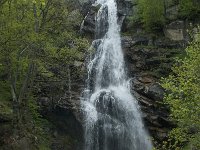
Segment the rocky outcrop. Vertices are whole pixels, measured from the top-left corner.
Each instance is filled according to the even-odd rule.
[[[88,11],[81,25],[81,29],[79,30],[81,30],[81,34],[88,35],[92,38],[94,37],[95,29],[95,12],[96,14],[95,10],[92,9]]]
[[[154,37],[150,35],[139,32],[132,35],[124,36],[122,38],[122,45],[124,52],[128,74],[131,79],[131,90],[133,94],[137,99],[141,107],[144,121],[150,133],[156,141],[161,141],[167,137],[167,133],[173,126],[168,117],[169,113],[167,107],[162,104],[164,94],[164,90],[159,83],[160,77],[166,76],[171,72],[171,68],[174,62],[173,56],[174,57],[184,52],[182,50],[186,43],[184,35],[184,23],[180,21],[177,21],[166,26],[165,31],[165,36],[158,37]],[[45,91],[49,85],[42,85],[44,89],[42,93],[57,93],[53,98],[50,94],[42,95],[39,101],[43,109],[42,113],[53,123],[55,124],[55,136],[59,138],[62,132],[71,137],[77,138],[79,142],[73,144],[81,146],[83,141],[83,135],[82,124],[83,126],[82,112],[79,98],[84,86],[84,78],[82,75],[80,81],[80,76],[72,80],[71,96],[68,95],[71,93],[65,93],[58,82],[56,86],[50,87],[51,91]],[[89,6],[87,7],[83,7],[82,13],[86,15],[81,26],[81,31],[84,36],[89,35],[90,38],[94,39],[95,25],[95,15],[99,8],[99,5],[92,5],[92,1],[82,2],[82,6]],[[127,16],[132,14],[133,9],[134,6],[136,10],[136,3],[131,2],[133,0],[118,0],[118,10],[119,22],[124,29],[121,31],[130,31],[129,27],[124,24]],[[64,145],[57,140],[54,145],[54,147],[58,147],[58,145]],[[181,30],[180,34],[176,34],[173,32],[179,31],[180,28]],[[76,146],[72,146],[72,149],[78,148]],[[179,24],[175,29],[174,24]],[[74,66],[75,68],[79,68],[78,66]]]
[[[84,79],[85,79],[84,75],[86,75],[85,70],[84,63],[80,61],[75,61],[73,65],[60,67],[58,66],[50,66],[49,69],[54,75],[53,77],[37,76],[36,81],[35,89],[35,93],[38,98],[38,103],[40,107],[40,112],[43,117],[48,120],[48,121],[52,126],[49,131],[52,136],[52,140],[51,147],[52,150],[61,150],[66,149],[71,150],[80,149],[80,150],[83,142],[82,113],[80,105],[80,101],[81,93],[84,88]]]
[[[164,92],[163,88],[154,80],[150,77],[142,76],[144,77],[137,77],[133,79],[132,84],[133,85],[132,92],[133,94],[137,99],[140,105],[143,115],[144,122],[148,129],[152,137],[157,141],[161,141],[167,138],[167,134],[173,125],[169,120],[168,116],[169,114],[168,110],[162,103]]]
[[[175,21],[173,22],[168,25],[166,25],[164,32],[166,37],[170,39],[175,41],[179,41],[184,40],[186,35],[184,34],[186,34],[185,31],[185,26],[183,21]]]
[[[150,133],[156,141],[161,141],[167,138],[167,133],[174,125],[169,120],[169,110],[163,103],[164,90],[159,83],[160,77],[167,76],[171,72],[171,68],[174,62],[173,58],[182,53],[183,51],[184,43],[170,40],[163,37],[154,39],[148,35],[136,35],[134,36],[126,36],[122,37],[122,45],[125,56],[126,64],[129,76],[131,79],[131,89],[132,93],[137,99],[141,107],[143,119]],[[81,149],[83,142],[83,114],[80,103],[80,95],[84,87],[84,77],[82,76],[74,76],[71,80],[71,89],[70,93],[67,86],[62,87],[62,80],[54,84],[50,83],[42,83],[40,92],[41,96],[39,100],[40,106],[42,106],[42,115],[55,125],[53,130],[56,141],[53,144],[53,149],[57,149],[60,145],[63,149],[67,147],[67,145],[63,144],[60,139],[62,135],[68,136],[76,141],[67,149]],[[81,62],[79,62],[70,69],[73,70],[79,69],[83,66]],[[75,75],[75,72],[70,72]]]
[[[82,11],[84,15],[85,13],[85,18],[83,20],[81,27],[81,33],[85,35],[85,36],[88,35],[93,39],[94,38],[95,28],[95,14],[98,10],[99,6],[95,6],[94,1],[91,0],[87,0],[82,2],[83,7]],[[132,0],[117,0],[118,8],[118,22],[122,27],[124,22],[124,21],[126,17],[132,15],[133,11],[132,8],[135,4]],[[85,7],[86,6],[88,7]]]
[[[125,55],[126,65],[128,69],[129,73],[129,77],[132,77],[131,82],[133,95],[136,97],[141,107],[143,114],[143,118],[146,125],[150,133],[156,141],[161,141],[167,138],[167,134],[170,129],[174,126],[169,120],[169,111],[167,107],[163,104],[164,90],[159,83],[160,76],[161,77],[167,76],[171,71],[171,68],[174,63],[174,59],[173,58],[183,53],[184,42],[179,42],[162,37],[154,39],[147,35],[137,35],[133,36],[128,36],[122,37],[122,44]]]
[[[165,31],[165,36],[156,37],[140,32],[130,34],[122,37],[122,45],[125,56],[128,75],[131,79],[132,93],[137,99],[141,107],[143,119],[150,133],[154,138],[155,140],[160,141],[167,138],[167,133],[173,126],[168,117],[169,115],[169,110],[162,102],[164,94],[164,90],[159,83],[160,77],[166,76],[171,72],[171,68],[174,62],[174,57],[183,53],[183,49],[187,42],[185,39],[183,22],[177,21],[166,26]],[[82,62],[78,62],[71,67],[71,74],[70,89],[69,86],[69,82],[62,78],[67,76],[64,73],[55,68],[50,68],[59,76],[59,80],[39,83],[38,82],[40,89],[37,89],[37,95],[39,95],[38,103],[41,105],[41,114],[51,122],[55,126],[52,130],[54,137],[54,142],[52,145],[52,150],[63,149],[81,149],[83,142],[83,120],[82,116],[83,116],[80,103],[80,96],[84,86],[84,81],[86,72],[76,74],[76,70],[86,70]],[[83,6],[82,13],[86,15],[81,26],[81,31],[84,36],[89,35],[90,38],[94,39],[95,25],[95,15],[100,6],[91,4],[94,2],[87,0],[83,0],[81,4]],[[130,31],[129,27],[125,25],[127,15],[131,15],[134,6],[136,10],[136,4],[131,1],[133,0],[118,0],[118,10],[119,22],[123,28],[127,28],[122,31]],[[63,136],[65,139],[69,138],[73,141],[71,144],[63,142]],[[175,24],[177,28],[174,28]]]

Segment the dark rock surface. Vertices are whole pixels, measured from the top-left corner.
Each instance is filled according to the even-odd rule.
[[[165,36],[172,40],[177,41],[183,41],[187,36],[187,34],[185,30],[185,25],[184,21],[176,20],[178,21],[171,22],[170,24],[166,25],[164,30]]]
[[[154,43],[158,40],[167,41],[162,39],[155,39],[152,43],[152,38],[146,35],[147,36],[128,36],[122,37],[122,45],[129,77],[131,78],[131,83],[132,87],[131,90],[133,94],[137,99],[140,105],[144,122],[148,129],[151,135],[155,140],[160,141],[167,138],[167,132],[174,126],[169,120],[169,109],[161,103],[164,95],[164,89],[160,86],[159,81],[160,77],[168,75],[171,71],[170,69],[174,62],[173,58],[182,53],[183,53],[182,46],[177,46],[178,49],[168,46],[168,42],[159,42],[163,45],[162,47]],[[65,148],[70,149],[80,149],[83,144],[83,130],[82,126],[84,121],[82,117],[83,113],[81,109],[80,100],[81,93],[84,87],[84,76],[85,72],[81,75],[75,75],[77,70],[84,66],[80,63],[82,65],[75,65],[71,67],[71,73],[73,78],[71,80],[71,91],[68,90],[68,81],[63,86],[63,80],[53,83],[43,83],[40,85],[41,89],[37,93],[41,95],[38,101],[41,107],[41,114],[51,122],[54,126],[53,131],[55,135],[55,141],[52,145],[52,150],[61,150]],[[73,141],[71,145],[65,144],[60,139],[64,136],[70,137]],[[65,76],[60,72],[58,71],[59,76]],[[178,45],[180,42],[171,41]]]
[[[85,14],[85,19],[84,17],[83,22],[81,26],[81,32],[82,34],[87,35],[93,39],[95,34],[95,13],[97,12],[99,7],[91,4],[93,4],[95,2],[91,0],[84,0],[86,1],[82,1],[82,13]],[[121,26],[122,27],[126,18],[126,16],[128,16],[132,15],[132,9],[134,2],[133,4],[132,0],[117,0],[118,8],[118,22]]]
[[[71,150],[82,149],[81,147],[83,143],[82,113],[80,105],[80,97],[84,87],[84,80],[85,70],[83,62],[75,62],[74,65],[69,66],[65,66],[59,69],[57,69],[55,65],[48,69],[53,70],[56,77],[52,78],[47,78],[39,76],[37,78],[37,83],[35,86],[35,93],[38,97],[38,103],[40,106],[40,112],[43,117],[49,121],[52,126],[49,132],[53,133],[53,141],[51,144],[51,150],[61,150],[66,149]]]
[[[180,42],[172,41],[163,37],[152,40],[148,35],[144,36],[145,35],[136,35],[134,36],[128,36],[122,37],[122,45],[124,52],[127,69],[129,73],[129,77],[132,77],[131,81],[132,89],[131,89],[133,94],[139,102],[143,114],[143,118],[146,125],[149,131],[153,138],[157,141],[161,141],[167,138],[167,134],[170,129],[174,126],[169,120],[169,112],[168,107],[164,105],[162,101],[164,96],[164,90],[159,83],[160,78],[166,76],[171,72],[171,68],[174,63],[174,58],[184,52],[183,49],[184,46]],[[157,41],[161,41],[158,45]],[[173,44],[175,46],[170,46]]]
[[[81,34],[88,35],[91,37],[94,37],[95,29],[95,12],[96,11],[92,10],[90,11],[89,11],[85,17],[85,18],[82,23],[81,26]]]
[[[167,138],[167,132],[174,126],[169,120],[169,109],[161,103],[164,95],[164,89],[160,86],[159,81],[160,77],[166,76],[171,72],[171,68],[174,63],[174,57],[175,57],[183,53],[183,49],[187,43],[183,40],[175,40],[167,38],[163,35],[162,37],[153,37],[147,34],[136,34],[128,35],[122,37],[122,44],[128,75],[131,79],[131,83],[132,87],[131,90],[133,94],[137,99],[140,105],[144,122],[148,129],[151,135],[155,140],[160,141]],[[37,100],[41,107],[41,114],[54,125],[53,131],[55,139],[52,145],[52,150],[60,150],[67,149],[71,150],[80,149],[83,143],[83,120],[82,116],[83,116],[80,103],[80,95],[83,90],[86,71],[82,74],[76,75],[76,70],[86,70],[83,62],[80,62],[81,65],[75,65],[71,67],[72,75],[70,91],[68,87],[69,83],[62,78],[55,82],[46,82],[38,83],[42,89],[37,89],[37,93],[41,97]],[[81,28],[83,36],[89,35],[93,40],[95,29],[95,14],[99,6],[92,6],[92,1],[87,0],[83,0],[81,4],[83,7],[82,11],[85,16],[85,18]],[[132,0],[118,0],[118,10],[119,22],[126,31],[130,30],[127,26],[123,26],[123,24],[126,20],[126,16],[131,14],[132,7],[136,5],[130,1]],[[73,141],[71,144],[67,143],[67,144],[62,141],[62,138],[70,137]],[[66,76],[57,70],[57,74],[61,77]],[[55,70],[57,68],[51,68]]]
[[[166,26],[162,37],[153,37],[147,34],[137,34],[142,32],[141,26],[138,26],[137,33],[129,34],[125,36],[122,36],[122,44],[128,75],[131,79],[131,90],[133,94],[137,99],[140,105],[144,122],[153,138],[158,141],[166,139],[168,131],[174,126],[169,120],[169,111],[167,106],[163,105],[162,101],[164,93],[164,89],[159,84],[160,77],[166,76],[171,72],[171,68],[174,63],[174,58],[184,53],[183,49],[187,44],[187,36],[185,32],[186,24],[180,20],[174,20]],[[47,119],[53,126],[50,132],[52,132],[54,137],[52,145],[52,150],[77,150],[75,149],[82,150],[83,140],[83,117],[80,102],[80,97],[84,87],[86,71],[84,62],[80,61],[70,67],[71,73],[71,78],[69,83],[66,69],[60,69],[60,67],[54,66],[48,69],[57,76],[57,78],[48,79],[41,77],[37,78],[38,82],[35,86],[35,93],[38,97],[38,103],[41,107],[40,111],[43,117]],[[84,36],[89,35],[90,38],[94,39],[95,27],[95,14],[100,6],[92,6],[93,0],[79,0],[76,5],[78,9],[81,9],[81,13],[84,14],[85,18],[81,29]],[[133,0],[117,0],[119,21],[123,31],[129,32],[131,30],[128,24],[128,16],[132,15],[133,11],[137,9],[137,7]],[[8,112],[5,113],[1,110],[4,106],[0,104],[0,146],[6,143],[8,145],[12,139],[8,138],[12,133],[11,118]],[[177,14],[176,6],[172,6],[172,8],[167,10],[168,12],[169,18],[176,18]],[[23,146],[18,149],[28,149],[29,141],[26,139],[22,139],[17,144]],[[83,72],[78,72],[83,69]]]

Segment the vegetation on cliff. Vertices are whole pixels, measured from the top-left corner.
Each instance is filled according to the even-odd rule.
[[[137,0],[137,6],[138,4],[137,11],[134,11],[134,13],[137,12],[137,14],[133,14],[133,18],[132,16],[131,19],[133,22],[141,22],[146,31],[150,31],[150,32],[162,29],[166,22],[168,22],[169,16],[168,12],[170,11],[174,11],[173,13],[177,14],[177,18],[175,19],[188,19],[192,20],[199,19],[200,7],[200,2],[196,0],[150,0],[152,1],[144,0]]]
[[[199,82],[200,72],[199,68],[200,64],[200,41],[199,32],[195,34],[194,42],[193,40],[186,49],[186,55],[180,57],[176,59],[176,63],[172,69],[172,72],[170,76],[166,78],[162,78],[162,86],[166,89],[166,94],[164,99],[164,103],[169,107],[170,111],[170,118],[175,127],[169,133],[169,139],[161,144],[158,144],[158,149],[165,150],[185,150],[195,150],[200,149],[200,141],[199,143],[200,135],[200,115],[200,103],[199,98],[200,87]],[[186,27],[188,22],[195,23],[199,23],[200,17],[200,5],[199,1],[193,0],[161,0],[163,1],[154,0],[150,1],[146,0],[137,0],[136,7],[134,9],[138,8],[139,9],[133,12],[138,12],[131,17],[133,23],[140,24],[146,32],[154,32],[155,35],[162,33],[164,28],[166,24],[170,23],[175,20],[184,20]],[[172,15],[168,12],[173,12],[171,13],[176,16],[171,18],[168,15]],[[192,32],[194,32],[194,27],[191,26]],[[174,26],[174,30],[179,27]],[[195,28],[195,30],[199,30],[199,28]]]
[[[172,120],[177,126],[169,133],[169,141],[164,144],[162,148],[165,149],[169,149],[184,150],[182,149],[191,150],[195,150],[200,149],[200,115],[200,80],[199,82],[200,76],[200,36],[198,35],[194,41],[188,46],[186,50],[187,54],[185,58],[181,59],[177,59],[177,63],[173,68],[173,74],[166,78],[162,80],[162,86],[167,90],[164,100],[169,106]]]
[[[197,0],[180,0],[179,9],[179,14],[181,15],[178,15],[182,18],[189,19],[193,19],[195,18],[200,19],[199,17],[200,9],[200,2]]]
[[[50,149],[53,134],[50,131],[52,124],[45,119],[41,114],[41,109],[38,103],[39,94],[44,95],[40,85],[51,81],[51,87],[55,86],[55,82],[62,80],[58,84],[62,83],[62,90],[66,91],[66,85],[70,72],[70,67],[83,61],[86,50],[88,47],[88,41],[84,38],[79,36],[78,32],[81,22],[84,17],[76,7],[77,0],[1,0],[0,3],[0,136],[0,149],[26,149],[27,143],[29,144],[29,149],[35,149],[46,150]],[[200,137],[200,100],[200,87],[199,83],[200,71],[200,38],[196,38],[186,50],[187,54],[185,58],[181,59],[177,59],[176,65],[172,68],[173,72],[169,77],[162,79],[162,85],[166,90],[165,103],[169,106],[172,120],[176,126],[169,134],[169,140],[162,143],[160,150],[176,149],[177,150],[188,149],[196,150],[200,149],[200,145],[199,141]],[[200,17],[200,5],[198,0],[137,0],[138,7],[138,17],[131,16],[132,21],[141,24],[146,31],[160,33],[164,26],[169,20],[166,16],[167,9],[177,5],[178,11],[177,19],[188,20],[194,20]],[[172,59],[171,56],[166,57],[158,55],[155,59],[152,54],[151,62],[157,63],[156,59]],[[163,74],[168,75],[170,68],[163,63],[156,69],[159,70],[163,66],[167,68]],[[74,140],[62,136],[63,144]],[[73,75],[80,74],[81,70],[77,70]],[[166,48],[158,48],[159,54],[162,54],[161,50]],[[52,94],[56,95],[56,92],[51,90]],[[149,52],[149,45],[145,47]],[[146,55],[144,50],[141,55]],[[176,49],[171,53],[177,53]],[[153,74],[156,70],[152,69]]]
[[[10,150],[13,147],[17,148],[20,144],[16,143],[25,137],[29,140],[28,143],[34,143],[32,145],[41,149],[48,149],[48,145],[49,133],[44,128],[47,122],[42,117],[39,113],[39,108],[37,102],[37,95],[34,94],[38,88],[36,85],[37,81],[36,80],[37,77],[44,78],[47,80],[56,78],[52,67],[57,65],[66,67],[73,64],[75,60],[82,60],[88,43],[86,39],[79,37],[76,31],[79,26],[82,17],[79,11],[74,6],[70,6],[73,1],[57,0],[4,0],[0,2],[0,73],[0,116],[5,120],[5,114],[10,117],[12,133],[10,138],[3,132],[0,144],[0,149],[4,149],[5,144],[10,145]],[[24,149],[19,147],[18,149]]]
[[[152,30],[160,29],[164,24],[165,23],[164,10],[164,1],[160,0],[154,0],[150,1],[146,0],[138,0],[138,14],[140,19],[143,24],[144,28],[149,31]]]

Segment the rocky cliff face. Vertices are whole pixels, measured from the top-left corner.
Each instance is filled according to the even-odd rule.
[[[167,107],[162,104],[162,102],[164,95],[164,89],[160,86],[159,82],[161,77],[167,76],[171,72],[171,68],[174,62],[174,58],[184,53],[183,49],[186,45],[189,39],[186,33],[186,25],[184,21],[176,20],[171,22],[163,28],[164,33],[159,33],[159,36],[155,36],[149,35],[139,26],[130,34],[131,28],[130,30],[128,17],[134,13],[137,8],[137,4],[131,0],[118,0],[118,13],[119,19],[118,21],[122,28],[122,45],[124,52],[127,69],[127,71],[131,80],[132,90],[133,95],[137,98],[140,104],[143,115],[144,121],[154,139],[158,141],[164,140],[167,136],[168,131],[174,126],[169,120],[169,113]],[[94,36],[95,28],[95,18],[94,18],[96,11],[99,8],[92,5],[88,11],[86,16],[82,25],[82,32],[85,34],[89,34],[92,38]],[[167,9],[167,17],[171,18],[176,19],[176,13],[174,9]]]
[[[186,45],[188,40],[185,28],[185,22],[177,20],[172,22],[163,29],[164,32],[157,36],[153,36],[145,33],[141,27],[138,27],[134,32],[130,33],[130,28],[128,24],[128,16],[132,14],[137,7],[137,5],[131,0],[118,0],[118,14],[119,18],[118,22],[121,24],[122,30],[122,45],[126,62],[127,70],[132,88],[132,92],[140,104],[143,115],[144,122],[153,138],[157,141],[161,141],[167,138],[167,132],[174,126],[169,120],[169,111],[167,107],[162,104],[162,102],[164,95],[164,90],[159,83],[161,77],[166,76],[171,72],[171,68],[174,62],[174,58],[185,52],[183,50]],[[83,145],[82,113],[80,105],[80,96],[84,86],[84,82],[86,75],[86,68],[83,62],[78,62],[70,67],[71,72],[70,91],[69,90],[69,82],[63,83],[62,78],[59,82],[53,83],[42,83],[40,91],[37,91],[40,96],[38,100],[42,108],[41,112],[45,118],[46,118],[55,126],[52,130],[54,137],[54,141],[52,145],[52,150],[75,149],[81,149],[82,143]],[[98,10],[98,6],[92,5],[92,0],[85,0],[80,3],[82,7],[82,13],[86,15],[81,26],[82,35],[87,36],[92,39],[94,38],[95,26],[95,14]],[[83,70],[82,72],[77,74],[77,70]],[[63,141],[67,138],[71,143]],[[59,73],[61,77],[66,75]]]
[[[162,102],[164,95],[164,90],[159,83],[160,77],[166,76],[170,73],[174,60],[173,58],[182,53],[183,51],[181,46],[179,42],[167,41],[160,41],[158,45],[157,41],[162,39],[155,39],[152,44],[152,40],[147,37],[141,36],[126,36],[122,38],[122,44],[124,51],[127,69],[129,73],[129,77],[131,77],[132,93],[136,97],[140,104],[143,115],[144,121],[149,131],[153,138],[157,141],[161,141],[167,138],[167,133],[173,126],[168,117],[169,113],[167,107],[162,104]],[[148,44],[151,43],[151,45]]]
[[[84,86],[84,81],[86,73],[86,70],[84,66],[84,62],[76,62],[72,65],[57,69],[54,65],[51,69],[55,71],[56,79],[46,79],[38,76],[37,78],[45,82],[40,82],[35,86],[36,90],[36,95],[38,95],[38,102],[41,109],[41,113],[44,118],[48,120],[52,126],[50,131],[53,136],[52,144],[51,149],[54,150],[60,150],[67,149],[72,150],[77,149],[81,149],[83,141],[82,118],[82,113],[80,105],[80,95],[83,90]]]
[[[131,32],[133,27],[129,23],[128,16],[132,15],[137,9],[136,3],[132,0],[117,0],[118,4],[118,13],[119,19],[118,21],[122,28],[122,45],[124,52],[124,56],[126,61],[127,71],[130,78],[131,88],[133,94],[137,99],[140,104],[143,115],[144,122],[152,136],[157,141],[161,141],[167,137],[167,133],[173,126],[168,117],[169,113],[167,107],[162,104],[164,93],[164,89],[159,85],[160,78],[168,75],[171,71],[171,67],[174,63],[174,58],[185,53],[183,50],[189,39],[185,29],[189,27],[187,22],[181,20],[177,20],[177,6],[175,5],[167,9],[167,17],[172,20],[163,28],[163,32],[161,34],[152,36],[144,32],[140,25]],[[80,97],[84,87],[87,71],[83,60],[72,65],[59,67],[60,66],[51,66],[49,69],[55,74],[56,78],[48,79],[38,76],[35,88],[35,93],[38,97],[38,102],[41,107],[41,113],[52,125],[50,132],[52,133],[53,137],[51,150],[61,150],[65,149],[72,150],[78,149],[80,150],[83,143],[82,114],[80,103]],[[94,38],[95,26],[95,14],[98,10],[98,6],[91,5],[95,0],[80,0],[76,2],[77,9],[81,9],[82,14],[85,16],[84,21],[81,26],[83,36],[87,36],[92,39]],[[10,115],[12,114],[10,109],[2,110],[3,107],[0,102],[0,145],[9,144],[10,139],[6,139],[11,131],[9,127],[12,121]]]

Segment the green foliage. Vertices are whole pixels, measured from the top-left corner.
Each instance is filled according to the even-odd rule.
[[[197,0],[180,0],[179,9],[180,14],[179,15],[183,18],[187,18],[192,19],[198,17],[200,17],[200,2]]]
[[[150,32],[161,29],[167,20],[166,15],[168,7],[170,9],[172,8],[170,7],[177,6],[178,6],[178,17],[182,19],[196,19],[196,20],[200,19],[200,1],[198,0],[137,0],[136,3],[137,3],[136,7],[134,7],[132,16],[128,18],[130,20],[131,24],[134,24],[139,25],[136,23],[142,23],[143,27],[147,30],[145,31],[150,31]],[[133,2],[135,5],[135,0]],[[169,10],[172,11],[174,11],[173,10]]]
[[[0,116],[5,116],[6,118],[13,119],[11,118],[12,116],[12,108],[11,110],[10,105],[8,102],[2,101],[4,102],[0,101]]]
[[[55,73],[51,71],[52,66],[64,66],[73,65],[75,61],[82,61],[88,45],[88,41],[77,34],[76,30],[80,23],[82,17],[80,11],[72,9],[71,4],[77,1],[53,0],[16,0],[12,1],[8,0],[4,0],[0,2],[0,105],[3,109],[0,106],[0,111],[10,112],[14,114],[13,120],[17,120],[12,124],[19,124],[20,130],[24,132],[24,136],[30,136],[37,145],[38,149],[48,149],[49,145],[50,135],[46,130],[49,123],[41,117],[39,110],[39,106],[37,102],[38,97],[35,94],[34,88],[37,87],[36,77],[51,78],[55,77]]]
[[[173,129],[170,133],[170,141],[167,143],[170,143],[168,148],[180,150],[185,149],[187,150],[192,149],[196,150],[200,148],[200,140],[199,142],[200,136],[200,37],[196,37],[198,38],[192,42],[190,46],[186,49],[187,55],[184,59],[177,59],[177,64],[173,68],[173,75],[171,75],[167,78],[163,79],[163,86],[167,91],[164,101],[170,106],[171,113],[171,117],[172,121],[176,122],[177,127]]]
[[[81,19],[81,15],[78,10],[68,11],[68,5],[71,6],[72,5],[66,3],[65,0],[57,0],[53,1],[49,0],[25,0],[9,1],[5,0],[4,2],[0,3],[0,46],[0,53],[1,51],[0,60],[0,78],[1,82],[0,93],[5,94],[1,99],[11,100],[12,96],[9,89],[11,83],[15,84],[15,88],[17,97],[17,99],[20,94],[21,88],[23,85],[28,74],[35,75],[32,73],[37,70],[37,74],[38,73],[48,72],[48,66],[55,63],[62,64],[73,64],[75,60],[83,60],[83,56],[88,45],[88,40],[81,38],[76,34],[75,29],[77,28],[77,24],[80,24]],[[29,69],[31,65],[34,65],[34,70],[30,71]],[[49,72],[48,77],[52,74]],[[31,76],[29,75],[29,79]]]
[[[161,28],[165,22],[164,11],[164,1],[160,0],[150,0],[152,1],[146,0],[138,0],[138,14],[140,19],[143,24],[144,28],[148,31],[151,31],[156,30]]]
[[[39,112],[40,107],[37,104],[36,98],[35,98],[32,96],[31,95],[28,104],[28,111],[26,115],[26,117],[31,117],[27,119],[30,120],[32,120],[31,123],[28,123],[29,125],[27,130],[33,130],[31,131],[34,136],[35,140],[35,146],[39,148],[39,150],[46,150],[50,149],[50,145],[51,137],[49,133],[48,134],[49,129],[50,131],[51,125],[47,120],[43,118]]]
[[[10,90],[10,89],[9,85],[7,81],[0,81],[0,86],[1,84],[0,89],[0,101],[3,102],[4,100],[4,102],[8,100],[9,99],[11,99]]]

